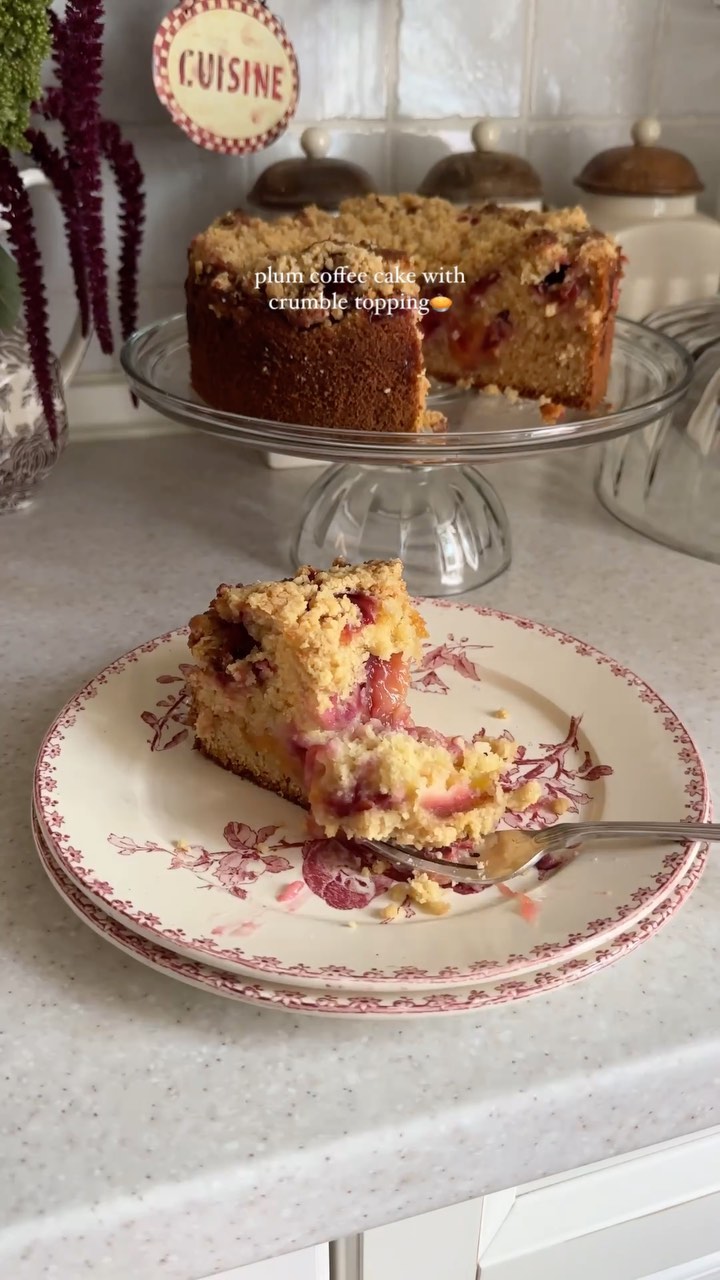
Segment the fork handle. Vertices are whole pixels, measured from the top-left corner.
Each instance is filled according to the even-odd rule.
[[[575,824],[562,824],[562,836],[569,841],[571,836],[576,836],[579,840],[588,839],[615,839],[625,837],[660,836],[670,838],[699,839],[709,841],[720,841],[720,824],[714,823],[636,822],[591,822]],[[554,833],[559,836],[561,827],[548,828],[548,837]]]

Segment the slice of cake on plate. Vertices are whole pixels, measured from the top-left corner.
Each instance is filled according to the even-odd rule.
[[[339,561],[326,571],[304,567],[290,580],[244,586],[221,585],[208,611],[191,619],[189,644],[195,665],[188,678],[197,746],[204,754],[232,771],[311,809],[315,820],[328,833],[390,840],[419,847],[444,847],[458,840],[474,840],[493,830],[512,800],[500,783],[514,752],[512,742],[479,739],[468,742],[413,725],[407,698],[412,664],[419,658],[426,627],[407,594],[400,561],[374,561],[352,568]],[[538,797],[525,793],[525,804]]]

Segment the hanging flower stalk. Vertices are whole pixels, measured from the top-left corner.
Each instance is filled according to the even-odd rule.
[[[47,304],[42,275],[42,262],[33,226],[32,209],[28,195],[7,149],[3,147],[0,151],[0,201],[6,206],[5,215],[9,228],[9,238],[15,253],[15,259],[25,305],[27,341],[36,378],[39,395],[53,442],[57,435],[57,427],[51,367],[52,357],[48,328]]]
[[[112,353],[114,346],[110,310],[102,194],[102,160],[106,158],[120,193],[120,259],[118,277],[119,328],[123,340],[136,328],[138,315],[138,269],[145,210],[142,172],[131,143],[123,138],[117,125],[101,118],[99,107],[102,79],[103,0],[67,0],[64,19],[48,9],[47,0],[4,0],[0,8],[0,205],[5,207],[23,297],[28,343],[38,388],[53,441],[58,436],[52,389],[52,358],[48,337],[47,305],[31,209],[11,152],[15,150],[27,151],[53,184],[63,213],[66,240],[84,334],[93,325],[103,352]],[[61,125],[63,148],[54,147],[42,130],[31,126],[31,113]],[[58,84],[39,92],[40,64],[50,46]],[[22,49],[24,61],[22,77],[6,49],[7,42],[14,49]]]

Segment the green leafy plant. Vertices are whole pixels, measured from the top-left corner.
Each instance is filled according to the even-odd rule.
[[[47,1],[43,0],[0,0],[0,57],[2,61],[2,73],[0,77],[0,145],[25,151],[30,149],[24,134],[29,125],[31,104],[40,98],[42,61],[50,54],[50,33]]]

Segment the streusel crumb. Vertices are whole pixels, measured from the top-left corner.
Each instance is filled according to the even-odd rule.
[[[411,880],[407,885],[409,897],[424,911],[429,914],[438,915],[446,914],[450,908],[450,903],[445,892],[437,882],[429,877],[428,873],[422,873]]]
[[[559,816],[561,816],[570,810],[570,801],[565,797],[558,796],[553,799],[549,806],[553,812]]]

